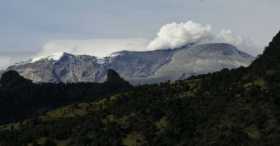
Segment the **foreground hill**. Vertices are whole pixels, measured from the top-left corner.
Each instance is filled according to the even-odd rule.
[[[23,76],[36,82],[62,82],[66,83],[71,82],[103,82],[106,78],[106,70],[113,69],[119,73],[123,78],[133,84],[158,83],[162,81],[184,79],[190,77],[188,76],[203,74],[218,71],[224,68],[237,68],[241,66],[248,66],[255,58],[241,51],[240,51],[235,47],[229,44],[215,43],[211,44],[205,44],[197,45],[193,44],[187,45],[181,48],[140,52],[123,51],[116,53],[112,56],[106,57],[102,59],[98,59],[97,57],[84,55],[74,55],[66,53],[59,54],[54,56],[50,56],[46,58],[39,58],[35,59],[31,62],[10,66],[7,70],[14,70],[18,72]]]
[[[89,145],[130,146],[144,146],[148,145],[165,146],[184,146],[188,145],[203,146],[207,145],[222,146],[251,145],[249,146],[264,145],[275,146],[280,145],[280,92],[280,63],[280,32],[265,50],[263,55],[256,59],[253,64],[246,68],[244,67],[232,70],[225,69],[219,72],[192,77],[187,80],[177,81],[173,83],[168,82],[156,85],[147,85],[134,88],[127,92],[119,93],[112,96],[91,102],[79,103],[61,107],[38,116],[20,122],[7,124],[0,127],[0,143],[5,146],[36,145],[85,146]]]
[[[34,116],[36,114],[42,113],[56,107],[76,102],[87,101],[92,101],[96,100],[100,97],[104,97],[112,95],[115,93],[126,91],[132,88],[130,84],[122,79],[116,72],[112,70],[108,70],[107,76],[107,80],[103,83],[81,83],[65,84],[43,83],[37,84],[30,81],[22,77],[15,71],[11,71],[5,72],[0,80],[0,124],[3,123],[14,121]]]

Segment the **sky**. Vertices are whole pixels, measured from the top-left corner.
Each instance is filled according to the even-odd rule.
[[[204,26],[211,25],[211,33],[217,36],[221,31],[227,32],[231,31],[237,38],[241,38],[247,42],[256,46],[253,50],[242,49],[253,55],[259,54],[266,45],[279,30],[280,18],[279,20],[280,8],[280,0],[78,0],[0,0],[0,68],[4,68],[14,63],[39,55],[60,51],[69,50],[67,47],[73,47],[76,52],[89,50],[93,53],[116,51],[123,49],[138,50],[145,50],[153,40],[162,40],[159,34],[164,26],[174,23],[179,25],[174,26],[182,26],[191,21]]]

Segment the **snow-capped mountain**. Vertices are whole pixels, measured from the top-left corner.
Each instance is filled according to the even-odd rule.
[[[46,57],[34,59],[28,63],[10,66],[7,70],[16,70],[23,76],[36,82],[101,82],[105,80],[106,76],[106,72],[108,69],[112,69],[116,71],[124,78],[134,84],[155,83],[170,80],[174,80],[186,78],[192,75],[196,75],[201,74],[218,71],[224,68],[236,68],[242,66],[248,66],[255,58],[241,51],[240,51],[235,47],[229,44],[215,43],[210,44],[192,45],[187,45],[181,48],[160,50],[141,52],[125,51],[114,53],[113,55],[103,58],[98,58],[94,56],[82,55],[74,55],[66,53],[56,54]]]

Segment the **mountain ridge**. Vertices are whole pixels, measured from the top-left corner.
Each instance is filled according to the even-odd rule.
[[[106,78],[106,70],[111,68],[117,71],[122,76],[131,83],[137,85],[137,84],[156,83],[170,80],[174,81],[180,78],[184,75],[186,78],[193,75],[203,74],[220,70],[224,68],[236,68],[240,66],[248,66],[255,58],[241,51],[240,51],[235,47],[229,44],[221,43],[213,43],[209,44],[200,44],[196,45],[194,44],[186,45],[183,47],[175,49],[167,49],[141,52],[133,51],[123,51],[117,52],[111,56],[100,59],[94,56],[84,55],[74,55],[67,53],[62,53],[59,58],[52,59],[48,58],[37,60],[36,62],[19,65],[10,66],[7,70],[17,70],[21,75],[34,81],[35,82],[84,82],[88,81],[93,82],[103,82]],[[207,61],[209,61],[208,65],[212,67],[202,67],[207,65]],[[185,64],[189,62],[192,69]],[[181,53],[186,55],[177,58]],[[175,73],[169,73],[171,69]],[[199,56],[201,60],[194,57]],[[171,65],[172,61],[176,65]],[[193,53],[188,50],[194,50]],[[179,66],[176,68],[172,67],[174,66]],[[196,51],[200,49],[201,51]],[[215,55],[215,53],[220,55]]]

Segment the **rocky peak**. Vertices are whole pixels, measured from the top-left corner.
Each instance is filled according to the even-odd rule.
[[[74,55],[67,53],[64,52],[59,59],[60,60],[68,60],[75,57]]]
[[[106,82],[110,82],[121,81],[123,80],[117,72],[112,69],[108,69],[107,74],[107,78]]]
[[[222,44],[214,43],[212,44],[190,44],[180,48],[174,49],[167,49],[148,51],[121,51],[104,58],[99,58],[94,56],[82,55],[74,55],[61,52],[48,56],[43,56],[35,58],[30,63],[11,66],[7,70],[14,70],[20,73],[22,76],[35,82],[61,82],[65,83],[82,82],[104,82],[106,78],[107,69],[113,69],[119,73],[125,80],[127,80],[133,84],[141,84],[162,82],[168,80],[177,80],[184,73],[186,78],[191,75],[198,74],[203,74],[218,71],[224,68],[236,68],[242,66],[248,66],[254,58],[246,54],[241,52],[235,47],[229,44]],[[112,76],[115,75],[110,70],[108,76]],[[113,78],[109,77],[110,81]]]
[[[129,85],[130,87],[130,84],[122,78],[120,76],[117,72],[112,69],[108,69],[107,72],[107,81],[106,79],[105,83],[114,84],[125,85]]]

